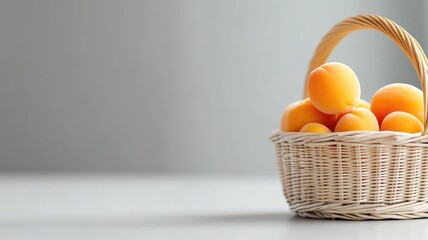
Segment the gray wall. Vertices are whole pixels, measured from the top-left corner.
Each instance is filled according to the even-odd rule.
[[[360,13],[378,13],[398,22],[423,43],[427,32],[424,23],[422,1],[279,1],[233,1],[171,0],[157,1],[51,0],[23,1],[0,1],[0,172],[105,172],[263,174],[276,174],[273,145],[268,141],[269,133],[278,126],[282,110],[289,103],[301,98],[306,67],[316,44],[331,26],[345,17]],[[344,62],[352,67],[360,78],[364,98],[368,100],[377,88],[390,82],[406,82],[418,85],[416,75],[404,55],[390,40],[378,33],[368,31],[352,34],[335,50],[332,60]]]

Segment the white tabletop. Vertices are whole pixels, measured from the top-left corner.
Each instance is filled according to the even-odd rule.
[[[428,219],[416,220],[366,221],[357,222],[334,220],[314,220],[297,217],[289,211],[281,192],[279,181],[276,177],[216,177],[140,176],[29,176],[9,175],[0,177],[0,239],[12,240],[17,239],[89,239],[93,240],[124,239],[246,239],[282,239],[315,239],[319,240],[346,239],[362,239],[366,240],[385,239],[428,239]]]

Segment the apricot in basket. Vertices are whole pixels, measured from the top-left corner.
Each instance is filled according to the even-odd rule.
[[[309,123],[319,123],[325,125],[328,129],[333,129],[336,123],[337,115],[326,114],[320,111],[313,105],[309,99],[305,99],[291,104],[286,107],[283,113],[281,124],[281,130],[288,132],[298,132],[305,125]]]
[[[424,128],[421,122],[414,116],[408,113],[399,111],[398,111],[388,114],[383,120],[380,129],[382,131],[394,131],[398,132],[417,133],[422,132]]]
[[[350,112],[343,115],[338,121],[335,128],[334,132],[357,131],[379,131],[379,126],[376,118],[374,114],[370,110],[363,108],[355,108]]]
[[[305,125],[300,129],[300,132],[305,132],[322,133],[331,133],[331,130],[322,124],[318,123],[309,123]]]
[[[329,114],[340,114],[349,112],[356,107],[360,99],[360,95],[361,93],[359,81],[356,75],[351,68],[344,64],[335,62],[331,62],[322,65],[311,72],[308,77],[307,84],[308,95],[315,107],[324,113]]]

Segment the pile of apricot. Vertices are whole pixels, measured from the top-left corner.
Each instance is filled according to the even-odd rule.
[[[371,104],[361,99],[360,100],[361,93],[359,81],[353,70],[345,64],[334,62],[324,64],[311,72],[308,77],[307,82],[307,90],[309,98],[293,103],[286,107],[283,113],[281,125],[281,130],[287,132],[308,132],[323,133],[353,131],[391,131],[411,133],[417,133],[424,131],[423,122],[424,113],[423,96],[422,91],[412,85],[400,83],[390,84],[379,89],[374,95],[372,99]]]

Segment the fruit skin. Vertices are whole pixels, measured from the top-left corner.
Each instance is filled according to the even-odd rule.
[[[322,124],[318,123],[309,123],[305,125],[300,129],[300,132],[305,132],[322,133],[331,133],[331,130]]]
[[[334,129],[336,123],[337,117],[336,115],[331,115],[323,113],[316,109],[309,99],[305,99],[291,104],[286,107],[283,113],[281,124],[281,130],[287,132],[298,132],[305,125],[309,123],[320,123],[324,125],[330,129]]]
[[[330,63],[326,63],[315,69],[308,75],[308,95],[315,107],[326,114],[340,114],[350,112],[359,102],[361,93],[359,81],[356,75],[351,68],[344,64],[335,62]]]
[[[367,100],[359,99],[361,100],[357,103],[356,108],[360,107],[365,108],[369,110],[370,110],[370,106],[371,107],[369,102],[365,101]]]
[[[370,110],[363,108],[355,108],[350,112],[343,115],[338,121],[335,128],[335,132],[358,131],[379,131],[379,125],[375,116]]]
[[[371,110],[376,116],[378,120],[379,124],[382,124],[383,119],[389,114],[396,111],[400,111],[409,113],[413,115],[419,119],[422,124],[423,122],[424,113],[423,106],[423,94],[421,90],[411,85],[407,84],[399,83],[390,84],[379,89],[374,95],[372,99],[371,106]]]
[[[362,99],[360,99],[360,101],[358,103],[355,108],[360,108],[358,107],[364,108],[370,110],[370,103],[369,103],[366,101]],[[338,115],[338,119],[339,119],[344,115],[347,113],[348,112],[344,113]]]
[[[399,132],[416,133],[424,131],[424,127],[420,121],[414,116],[408,113],[399,111],[397,111],[389,114],[384,118],[380,128],[381,131],[394,131]]]

